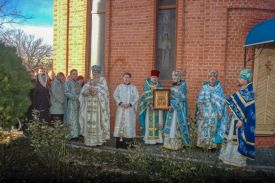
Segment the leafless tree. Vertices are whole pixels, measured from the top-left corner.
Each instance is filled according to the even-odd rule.
[[[0,0],[0,28],[3,27],[4,24],[21,23],[22,23],[28,19],[32,18],[22,15],[20,11],[18,9],[16,4],[17,4],[16,2],[13,4],[12,5],[10,0]]]
[[[33,35],[29,35],[27,34],[23,31],[19,29],[10,29],[8,30],[0,30],[0,41],[4,42],[7,46],[15,47],[17,51],[17,53],[22,59],[23,63],[28,70],[42,66],[46,67],[50,67],[52,60],[51,58],[52,54],[52,46],[45,44],[44,43],[42,38],[36,39]]]

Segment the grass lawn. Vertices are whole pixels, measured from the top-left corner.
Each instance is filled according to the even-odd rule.
[[[0,131],[0,152],[1,156],[0,165],[0,182],[180,182],[248,182],[271,182],[275,174],[263,172],[248,172],[243,169],[223,169],[215,167],[211,167],[206,164],[195,164],[190,161],[184,161],[180,162],[174,160],[170,157],[158,158],[152,156],[138,146],[135,148],[137,153],[122,154],[118,152],[109,152],[103,151],[93,148],[73,148],[67,144],[65,149],[58,151],[53,151],[57,144],[50,145],[45,146],[45,143],[49,144],[56,138],[51,136],[45,141],[41,142],[39,141],[35,146],[30,139],[19,132],[8,132]],[[57,154],[63,153],[61,164],[60,162],[53,158]]]

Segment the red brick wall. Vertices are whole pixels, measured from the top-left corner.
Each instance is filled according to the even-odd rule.
[[[262,21],[270,18],[275,17],[275,2],[270,0],[260,1],[254,0],[178,0],[177,5],[177,39],[176,62],[176,68],[181,69],[186,71],[186,78],[188,89],[188,96],[190,113],[190,117],[193,117],[194,113],[196,98],[203,82],[207,80],[207,73],[210,68],[218,69],[220,73],[220,79],[227,95],[236,90],[235,81],[243,65],[244,53],[243,43],[248,32],[253,26]],[[132,80],[141,94],[144,81],[149,75],[150,71],[154,67],[155,57],[156,5],[154,0],[111,0],[107,1],[106,18],[105,75],[108,81],[110,89],[111,113],[111,129],[113,129],[115,117],[115,107],[112,95],[116,86],[122,82],[122,74],[127,71],[132,73]],[[251,61],[249,66],[252,66]]]
[[[186,77],[188,89],[188,95],[190,114],[193,118],[195,108],[196,98],[198,94],[201,87],[202,83],[208,79],[208,70],[213,68],[214,69],[218,69],[220,73],[220,78],[223,82],[225,66],[226,36],[226,3],[222,1],[185,1],[185,5],[181,11],[184,11],[184,28],[183,57],[184,67],[187,71]]]
[[[244,57],[244,51],[243,44],[249,30],[257,24],[267,19],[275,17],[275,11],[274,13],[275,6],[275,2],[267,4],[256,3],[259,1],[249,1],[249,3],[246,1],[241,4],[235,3],[230,4],[228,10],[228,14],[227,38],[226,65],[225,63],[226,68],[225,81],[225,89],[228,94],[232,93],[236,89],[235,85],[237,76],[238,76],[238,72],[243,66],[238,63],[243,63]],[[248,67],[252,68],[253,60],[248,63]]]
[[[275,137],[273,136],[271,137],[256,137],[256,147],[263,147],[267,148],[271,147],[275,147]]]
[[[132,73],[132,83],[136,85],[140,93],[141,94],[144,81],[153,67],[154,63],[154,50],[155,20],[154,1],[142,0],[137,1],[135,0],[120,1],[114,0],[116,1],[109,1],[106,11],[107,22],[106,23],[106,37],[105,64],[107,75],[107,79],[109,84],[111,107],[111,129],[113,129],[115,117],[115,106],[113,96],[112,96],[116,86],[122,82],[122,75],[125,71]]]

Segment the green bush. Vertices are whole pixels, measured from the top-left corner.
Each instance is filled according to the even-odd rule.
[[[34,118],[28,125],[27,131],[31,146],[32,146],[35,153],[40,161],[41,165],[45,166],[49,171],[53,173],[58,175],[62,174],[62,166],[66,156],[66,145],[68,142],[68,138],[65,137],[68,132],[66,126],[59,121],[55,121],[51,124],[46,123],[39,121],[37,114],[34,114]]]
[[[15,48],[7,47],[2,43],[0,41],[0,127],[5,128],[10,127],[15,124],[19,118],[23,117],[29,106],[30,105],[29,92],[32,86],[31,84],[30,77],[22,64],[21,60],[16,54]]]

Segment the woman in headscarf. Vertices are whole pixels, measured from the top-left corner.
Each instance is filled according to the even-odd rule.
[[[41,121],[49,122],[49,114],[50,100],[49,87],[47,83],[48,83],[48,77],[46,73],[41,73],[37,75],[37,79],[36,86],[33,92],[32,102],[33,104],[34,109],[36,109],[39,113],[39,119],[43,120]]]
[[[53,81],[51,85],[51,105],[50,109],[51,115],[51,120],[54,121],[58,120],[62,122],[63,122],[64,114],[64,100],[65,102],[64,87],[65,77],[64,73],[60,72],[59,72]]]

